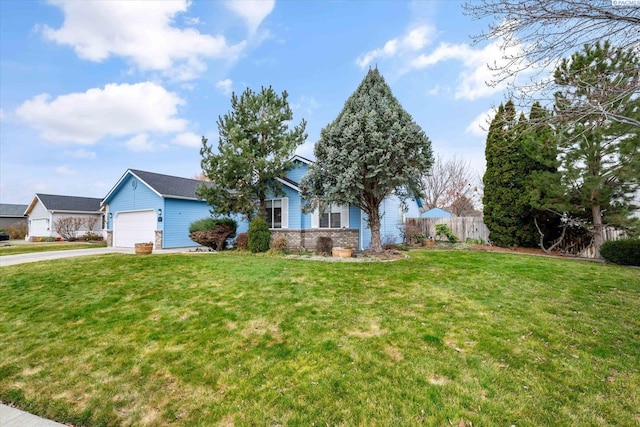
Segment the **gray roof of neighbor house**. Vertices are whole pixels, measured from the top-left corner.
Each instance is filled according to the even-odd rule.
[[[0,217],[24,217],[26,209],[27,209],[28,205],[12,204],[4,204],[0,203]]]
[[[180,198],[197,199],[196,190],[200,184],[205,183],[199,180],[172,176],[132,169],[129,169],[132,173],[142,180],[163,197],[173,197]]]
[[[43,194],[37,193],[36,196],[44,205],[47,210],[54,211],[65,211],[88,212],[100,212],[101,198],[94,198],[71,196],[67,196]]]

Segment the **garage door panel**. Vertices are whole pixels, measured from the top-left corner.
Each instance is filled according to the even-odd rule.
[[[48,227],[49,223],[48,219],[32,219],[30,226],[30,236],[46,236],[50,235]]]
[[[116,214],[114,225],[114,246],[119,247],[134,247],[135,243],[148,242],[155,242],[156,216],[155,211],[151,210],[146,211],[126,212]]]

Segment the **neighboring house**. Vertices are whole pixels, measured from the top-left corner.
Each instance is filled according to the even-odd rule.
[[[108,245],[118,247],[134,247],[135,243],[153,242],[156,248],[173,248],[197,246],[189,237],[188,229],[190,224],[199,219],[211,216],[210,207],[196,196],[196,190],[202,181],[131,169],[128,169],[109,192],[102,202],[107,216],[106,232]],[[238,233],[248,230],[246,222],[238,221]]]
[[[37,193],[24,211],[24,215],[28,216],[28,237],[60,237],[55,230],[55,224],[57,220],[67,217],[80,217],[93,222],[95,226],[90,230],[85,225],[80,229],[78,235],[80,236],[89,231],[93,231],[97,233],[102,229],[103,218],[103,214],[100,208],[101,198],[96,198],[43,194]]]
[[[313,162],[300,156],[294,156],[292,160],[297,166],[289,171],[286,176],[278,179],[282,185],[285,195],[281,197],[272,197],[267,202],[267,220],[274,235],[285,235],[289,247],[311,250],[315,250],[318,237],[331,237],[334,246],[342,246],[351,245],[355,248],[362,250],[370,248],[371,232],[368,226],[366,215],[357,207],[352,205],[346,206],[331,205],[325,208],[321,215],[318,209],[311,213],[306,214],[301,211],[304,203],[301,198],[299,184]],[[407,200],[404,204],[398,197],[392,196],[384,200],[380,209],[381,217],[381,236],[383,243],[400,243],[402,239],[402,230],[405,217],[419,216],[419,204],[414,200]]]
[[[26,205],[12,204],[8,204],[0,203],[0,229],[6,229],[11,226],[17,224],[27,224],[27,218],[25,215],[25,211],[28,206]]]
[[[453,217],[452,213],[443,209],[439,208],[432,208],[420,214],[420,218],[448,218]]]

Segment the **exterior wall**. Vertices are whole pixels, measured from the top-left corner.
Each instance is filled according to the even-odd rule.
[[[143,183],[130,174],[120,183],[119,188],[114,191],[113,195],[107,204],[107,212],[112,215],[107,215],[106,230],[113,230],[113,223],[117,213],[122,212],[144,210],[152,209],[157,212],[161,208],[163,211],[163,221],[156,224],[156,229],[163,231],[165,222],[164,220],[166,209],[164,199],[158,195]],[[134,189],[131,183],[135,180],[137,184]]]
[[[152,209],[156,211],[159,209],[165,209],[163,198],[158,195],[143,183],[129,175],[120,183],[120,188],[115,191],[108,204],[108,212],[113,214],[114,218],[116,212],[135,211],[139,210]],[[107,229],[113,229],[113,218],[108,218],[107,223]],[[163,230],[164,221],[157,224],[157,229]],[[138,185],[133,189],[132,182],[134,178]]]
[[[381,222],[380,232],[383,244],[388,243],[402,243],[402,230],[404,226],[404,222],[400,210],[400,199],[396,196],[390,196],[384,200],[380,208]],[[361,219],[361,239],[362,249],[368,249],[371,244],[371,231],[368,225],[368,217],[363,213]],[[407,218],[418,215],[419,209],[416,201],[412,199],[407,199],[405,203],[408,209],[404,216]]]
[[[294,161],[294,163],[298,166],[290,170],[286,175],[286,177],[294,181],[295,182],[300,183],[300,182],[302,178],[308,171],[308,165],[305,163],[298,161]]]
[[[102,227],[102,214],[85,214],[69,212],[70,213],[62,213],[54,212],[52,215],[52,220],[50,228],[51,229],[50,236],[57,237],[61,237],[55,230],[55,223],[60,219],[70,217],[78,217],[83,218],[87,220],[95,219],[96,221],[92,231],[85,225],[80,228],[77,234],[78,237],[85,235],[89,231],[91,231],[95,234],[100,234]]]
[[[354,248],[359,248],[359,231],[355,229],[272,229],[272,239],[280,236],[284,236],[287,242],[287,248],[298,250],[315,251],[317,246],[317,239],[320,237],[328,237],[332,239],[333,247],[340,247],[351,246]]]
[[[38,201],[31,211],[28,217],[28,222],[29,228],[28,237],[47,237],[52,236],[52,227],[53,225],[51,215],[49,211],[45,209],[44,205],[39,201]],[[40,233],[32,234],[31,223],[32,220],[48,220],[48,228],[45,234]]]
[[[433,208],[429,210],[424,212],[418,216],[412,215],[407,217],[412,217],[412,218],[416,217],[425,218],[449,218],[453,216],[451,213],[445,210],[438,208]]]
[[[211,216],[208,205],[203,201],[172,199],[165,199],[165,207],[163,210],[163,230],[164,228],[162,248],[174,248],[179,247],[200,246],[189,238],[189,227],[191,223],[199,219]]]

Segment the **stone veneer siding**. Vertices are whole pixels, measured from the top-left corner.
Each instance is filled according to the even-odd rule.
[[[332,238],[332,247],[345,247],[351,245],[356,251],[359,247],[359,230],[355,229],[271,229],[271,238],[273,239],[279,236],[284,236],[287,242],[287,248],[290,249],[311,251],[315,251],[317,246],[317,241],[319,237],[327,237]]]

